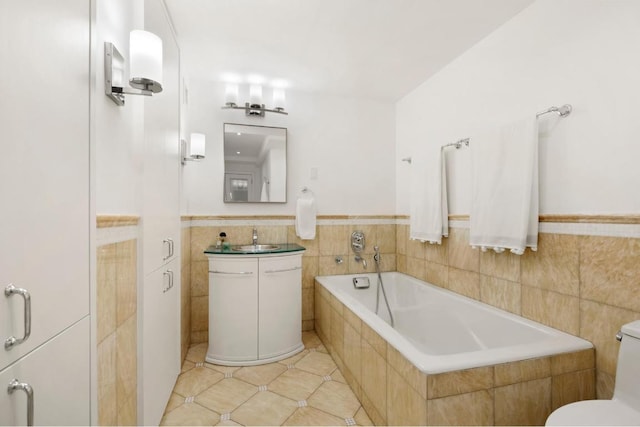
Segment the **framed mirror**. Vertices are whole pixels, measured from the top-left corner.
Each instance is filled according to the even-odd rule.
[[[283,128],[225,123],[223,132],[224,150],[224,194],[223,198],[225,203],[286,203],[286,182],[287,172],[286,157],[287,129]]]

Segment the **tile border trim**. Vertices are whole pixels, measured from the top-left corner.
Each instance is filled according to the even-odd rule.
[[[96,225],[98,229],[102,228],[121,227],[125,226],[138,225],[140,221],[140,217],[133,215],[96,215]]]

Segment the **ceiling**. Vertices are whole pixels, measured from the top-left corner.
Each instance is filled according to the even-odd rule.
[[[178,37],[185,74],[188,78],[214,81],[247,83],[254,82],[296,90],[392,101],[398,100],[534,1],[530,0],[165,0]]]

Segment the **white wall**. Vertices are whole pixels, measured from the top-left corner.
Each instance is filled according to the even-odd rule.
[[[108,41],[114,44],[127,62],[129,57],[129,34],[132,29],[144,29],[144,2],[140,0],[98,0],[96,4],[96,55],[95,80],[94,123],[96,147],[96,211],[98,215],[113,214],[140,214],[141,209],[140,198],[140,182],[142,171],[142,154],[144,138],[144,124],[143,119],[144,97],[136,96],[126,96],[125,106],[118,106],[104,94],[104,42]]]
[[[189,162],[184,166],[183,185],[186,205],[182,212],[191,215],[295,215],[295,199],[305,185],[315,193],[319,214],[394,214],[395,171],[394,166],[394,108],[392,104],[290,91],[286,92],[288,116],[269,113],[263,118],[247,118],[241,110],[221,110],[224,100],[224,84],[193,80],[189,82],[188,131],[206,133],[206,159],[201,162]],[[235,123],[284,127],[288,128],[287,155],[287,204],[226,204],[222,202],[223,180],[223,123]],[[312,168],[317,168],[317,180],[312,180],[309,174]],[[265,90],[265,98],[269,99],[270,91]],[[241,93],[240,101],[246,97]]]
[[[544,214],[581,214],[640,213],[640,173],[639,160],[640,112],[640,2],[636,0],[538,0],[397,103],[396,110],[396,156],[397,174],[396,209],[398,214],[409,214],[408,188],[410,167],[399,159],[412,155],[420,144],[440,145],[470,136],[472,145],[474,133],[556,105],[571,103],[575,110],[565,119],[547,116],[541,120],[540,159],[540,212]],[[452,150],[448,158],[450,214],[469,214],[469,152]]]

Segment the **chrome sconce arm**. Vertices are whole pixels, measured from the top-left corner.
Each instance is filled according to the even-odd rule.
[[[224,106],[220,108],[224,109],[228,109],[245,110],[245,116],[263,117],[265,116],[265,112],[269,112],[287,115],[289,114],[282,108],[278,108],[270,109],[265,107],[265,104],[252,104],[248,102],[243,106],[239,106],[234,103],[228,103]]]

